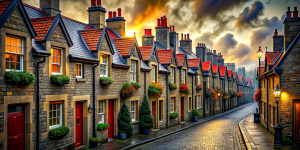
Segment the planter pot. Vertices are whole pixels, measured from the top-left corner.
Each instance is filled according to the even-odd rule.
[[[119,139],[122,140],[126,140],[126,138],[127,134],[119,133]]]
[[[90,147],[92,148],[97,147],[100,141],[90,141]]]
[[[150,129],[142,129],[142,133],[145,135],[149,135],[150,131]]]
[[[259,123],[259,113],[254,113],[254,121],[255,123]]]
[[[192,122],[198,122],[198,116],[192,116]]]

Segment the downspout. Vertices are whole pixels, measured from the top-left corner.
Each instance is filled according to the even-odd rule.
[[[45,62],[46,61],[46,57],[43,57],[43,60],[38,62],[37,61],[36,70],[36,78],[37,76],[36,84],[36,149],[39,150],[40,141],[39,137],[40,133],[40,124],[39,126],[40,121],[39,114],[40,114],[39,110],[40,106],[39,102],[40,104],[40,97],[39,92],[40,88],[39,83],[39,66],[40,64]]]
[[[269,92],[268,94],[269,90],[269,79],[267,79],[267,131],[269,131],[269,122],[268,121],[269,117],[268,119],[269,115],[268,117],[269,111]]]
[[[166,128],[168,128],[168,124],[169,116],[168,118],[169,114],[168,112],[169,106],[168,108],[169,104],[168,101],[169,103],[168,89],[169,89],[168,82],[168,78],[169,74],[166,74],[166,107],[167,105],[166,110],[166,117],[167,115],[166,122]]]
[[[144,97],[146,94],[146,72],[144,72]]]
[[[195,105],[194,104],[194,98],[193,100],[194,94],[194,75],[192,75],[192,107],[193,109]],[[196,109],[196,108],[195,107],[195,109]]]
[[[93,137],[97,137],[96,132],[96,128],[95,124],[96,126],[96,122],[95,119],[96,121],[95,115],[96,117],[96,107],[95,109],[96,105],[96,99],[95,94],[96,96],[95,91],[95,69],[99,64],[98,62],[97,64],[93,66],[93,71],[92,69],[93,73],[93,82],[92,80],[93,84],[93,123],[92,121],[93,125]]]
[[[205,118],[205,104],[206,92],[205,94],[206,88],[206,81],[203,81],[203,118]]]
[[[214,107],[215,109],[215,101],[216,100],[212,99],[212,103],[213,107],[212,109],[213,113],[212,113],[214,117],[215,113],[214,111],[215,111]],[[214,77],[212,77],[213,79],[213,87],[215,90],[214,81]]]

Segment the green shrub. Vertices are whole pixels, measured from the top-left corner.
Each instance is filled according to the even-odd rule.
[[[106,129],[109,127],[109,124],[105,123],[103,124],[98,124],[97,126],[97,130],[101,130]]]
[[[35,76],[31,73],[29,73],[25,71],[17,72],[13,71],[9,71],[7,72],[6,72],[4,76],[5,78],[6,83],[10,84],[27,85],[32,83],[36,80]]]
[[[170,83],[169,81],[169,89],[177,89],[177,87],[175,83]]]
[[[131,82],[131,84],[135,89],[140,88],[140,84],[136,82]]]
[[[102,86],[106,86],[112,84],[114,81],[115,80],[111,77],[100,77],[100,83]]]
[[[145,95],[141,106],[140,113],[140,122],[139,124],[141,129],[151,129],[153,126],[153,117],[152,117],[150,108],[148,100],[146,96]]]
[[[192,109],[191,113],[193,117],[194,116],[199,116],[200,115],[198,110],[196,109]]]
[[[55,129],[53,129],[49,131],[49,138],[50,140],[54,140],[62,138],[68,134],[69,132],[69,128],[65,126],[60,127]]]
[[[133,126],[131,121],[129,109],[125,103],[125,100],[124,102],[119,113],[118,119],[118,123],[119,131],[120,133],[124,132],[126,133],[128,138],[132,135],[133,131]]]
[[[68,76],[64,75],[52,75],[50,80],[52,80],[50,81],[54,84],[60,85],[69,84],[70,80],[70,78]]]
[[[170,113],[170,119],[174,119],[178,117],[179,113],[178,115],[178,112],[174,112]]]
[[[100,138],[95,137],[97,138],[91,137],[90,136],[90,141],[97,142],[101,141],[100,140]]]

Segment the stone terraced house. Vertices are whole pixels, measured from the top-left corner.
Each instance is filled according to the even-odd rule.
[[[137,41],[137,36],[125,37],[125,19],[121,14],[121,9],[118,9],[118,13],[110,11],[106,18],[106,9],[101,6],[101,0],[91,0],[91,7],[87,8],[89,22],[85,23],[67,17],[60,14],[59,0],[40,0],[40,8],[35,7],[24,3],[20,0],[0,0],[0,116],[0,149],[45,149],[76,149],[89,148],[89,137],[99,137],[102,143],[118,137],[118,125],[117,121],[121,105],[125,102],[129,109],[135,135],[140,133],[139,122],[139,111],[144,95],[148,98],[154,120],[153,131],[158,131],[185,122],[191,121],[191,109],[197,109],[200,113],[200,118],[211,116],[224,112],[232,108],[248,102],[252,102],[252,98],[247,98],[244,93],[253,89],[249,84],[245,84],[244,78],[227,69],[221,54],[212,53],[202,42],[196,48],[196,56],[192,51],[192,41],[187,34],[179,40],[173,26],[167,26],[166,17],[159,18],[155,36],[152,35],[152,29],[146,29],[142,39],[142,46]],[[215,88],[217,86],[227,91],[231,89],[237,90],[243,94],[242,98],[236,98],[230,101],[223,101],[220,95],[218,102],[207,96],[206,91],[209,87]],[[35,82],[25,85],[18,82],[9,82],[7,73],[22,72],[29,73],[36,78]],[[125,99],[120,96],[120,90],[124,84],[133,82],[139,83],[140,87],[136,89],[134,97]],[[153,82],[159,82],[163,87],[163,94],[158,97],[149,96],[148,91],[149,85]],[[64,137],[54,139],[49,135],[59,127],[67,127],[69,131]],[[59,74],[69,78],[68,84],[60,85],[54,83]],[[107,85],[100,83],[100,79],[109,77],[114,80],[113,84]],[[179,93],[180,84],[186,84],[191,91],[187,93]],[[109,123],[109,128],[103,130],[97,130],[97,124]],[[172,120],[169,116],[171,112],[178,112],[179,116]],[[169,89],[169,83],[175,83],[178,89]],[[203,86],[203,90],[196,91],[197,84]],[[285,57],[281,57],[284,62]]]

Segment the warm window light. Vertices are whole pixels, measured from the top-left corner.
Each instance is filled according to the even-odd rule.
[[[280,90],[277,83],[277,85],[275,89],[273,89],[273,90],[275,98],[279,98],[281,93],[281,88]]]
[[[263,50],[262,52],[261,47],[259,47],[259,49],[256,53],[258,58],[261,58],[263,53]]]

